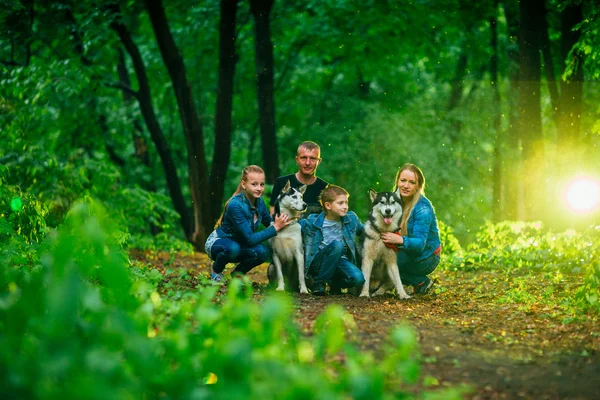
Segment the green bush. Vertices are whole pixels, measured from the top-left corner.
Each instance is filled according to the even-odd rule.
[[[217,296],[217,287],[193,278],[185,271],[162,274],[158,271],[130,265],[121,247],[121,232],[110,223],[105,210],[94,201],[78,202],[69,212],[65,221],[44,243],[40,250],[40,265],[23,268],[1,268],[0,273],[0,392],[7,398],[67,399],[160,398],[208,399],[215,398],[240,399],[385,399],[411,397],[420,374],[418,347],[414,332],[404,325],[392,331],[385,357],[376,361],[370,353],[361,353],[348,342],[344,333],[353,329],[353,318],[337,307],[331,307],[317,320],[314,337],[304,337],[292,320],[293,307],[288,297],[266,297],[261,303],[252,300],[252,287],[239,280],[231,281],[227,294]],[[458,392],[445,390],[446,398],[458,398]]]
[[[583,310],[592,309],[600,312],[600,300],[598,294],[600,286],[600,227],[591,227],[581,232],[569,230],[560,233],[545,229],[541,222],[516,222],[506,221],[497,224],[487,223],[477,234],[477,241],[469,245],[463,253],[450,255],[447,259],[447,267],[453,270],[493,269],[513,274],[543,273],[548,272],[571,274],[581,277],[581,283],[573,296],[576,306]]]

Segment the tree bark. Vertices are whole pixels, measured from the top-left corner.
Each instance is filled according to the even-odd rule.
[[[196,112],[191,88],[181,54],[173,39],[165,13],[162,0],[146,0],[146,5],[161,54],[171,79],[177,102],[187,146],[190,188],[193,204],[193,227],[190,240],[198,249],[202,248],[207,237],[219,215],[211,215],[211,208],[210,200],[207,162],[206,161],[202,126]]]
[[[506,151],[504,155],[504,197],[504,212],[503,219],[512,220],[522,219],[524,213],[522,199],[522,186],[519,182],[519,168],[521,161],[519,121],[518,103],[519,93],[519,39],[520,35],[519,28],[518,11],[516,2],[510,1],[503,1],[502,4],[506,18],[509,41],[507,50],[508,60],[508,69],[507,74],[509,82],[507,99],[509,112],[508,117],[508,127],[506,137]]]
[[[213,197],[211,215],[216,216],[220,215],[221,205],[224,196],[224,189],[227,171],[231,155],[232,121],[232,111],[235,68],[237,63],[236,44],[236,17],[239,0],[221,0],[220,8],[219,43],[219,71],[216,106],[215,125],[215,140],[210,183]]]
[[[582,4],[574,5],[565,8],[561,14],[561,58],[564,62],[571,63],[572,69],[566,80],[561,82],[561,94],[559,103],[558,130],[558,145],[564,148],[570,149],[582,140],[580,133],[582,106],[583,88],[582,84],[583,80],[583,61],[584,55],[577,49],[573,48],[579,39],[581,34],[579,30],[575,31],[572,29],[583,20]]]
[[[125,48],[132,60],[133,65],[139,85],[139,89],[136,95],[142,115],[155,145],[163,166],[170,195],[175,209],[180,216],[180,220],[185,236],[190,240],[192,232],[191,231],[192,222],[189,217],[189,214],[181,189],[175,166],[170,151],[168,144],[166,141],[153,109],[151,93],[147,75],[145,70],[145,66],[140,53],[137,47],[133,41],[127,28],[121,20],[115,16],[113,22],[111,22],[111,27],[118,35]],[[114,10],[116,15],[120,14],[118,10]]]
[[[558,107],[559,95],[558,88],[551,49],[551,45],[549,35],[547,19],[548,12],[545,3],[541,1],[540,19],[539,17],[540,47],[543,58],[543,64],[552,106],[552,110],[556,110]]]
[[[262,152],[266,179],[268,183],[273,183],[279,175],[278,152],[275,130],[274,80],[273,46],[271,41],[270,22],[270,14],[274,0],[250,0],[250,6],[255,22],[255,61],[257,80],[257,85],[259,120],[262,143]]]
[[[523,162],[520,174],[524,188],[525,218],[531,220],[539,216],[539,210],[543,209],[542,196],[544,177],[543,166],[544,168],[543,137],[541,119],[540,92],[541,63],[540,52],[541,42],[540,27],[542,26],[541,19],[546,17],[542,14],[544,0],[520,0],[520,65],[519,88],[519,127],[523,153]]]
[[[503,209],[502,192],[503,183],[502,180],[502,167],[503,157],[501,117],[501,99],[498,78],[498,52],[497,16],[495,11],[490,20],[491,47],[492,53],[490,60],[490,72],[494,97],[494,114],[493,118],[494,134],[494,144],[492,170],[493,179],[492,202],[492,213],[493,221],[498,222],[501,220],[504,213]],[[494,10],[497,10],[497,1],[494,1],[495,6]]]

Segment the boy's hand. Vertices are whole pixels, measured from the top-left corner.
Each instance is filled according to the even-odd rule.
[[[391,232],[384,232],[380,234],[382,241],[387,244],[398,245],[402,245],[404,241],[403,237],[401,235]]]
[[[277,232],[278,232],[282,229],[290,224],[292,222],[289,219],[287,214],[281,214],[275,216],[274,224],[273,224]]]

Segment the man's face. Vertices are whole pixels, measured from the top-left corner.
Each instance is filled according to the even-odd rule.
[[[307,176],[314,175],[318,166],[320,163],[321,159],[319,156],[319,152],[317,149],[309,150],[301,148],[298,153],[296,157],[296,161],[302,174]]]

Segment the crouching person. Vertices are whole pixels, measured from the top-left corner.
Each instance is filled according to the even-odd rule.
[[[355,240],[357,234],[362,235],[364,227],[354,212],[348,210],[348,192],[339,186],[329,184],[321,193],[319,198],[323,211],[319,214],[312,214],[307,218],[299,221],[302,227],[302,233],[305,252],[305,269],[307,276],[311,277],[313,281],[311,289],[313,294],[321,296],[326,294],[326,286],[329,285],[329,294],[341,294],[341,288],[362,287],[365,281],[361,270],[357,266],[358,255]]]
[[[211,276],[211,281],[220,282],[224,280],[223,271],[228,263],[237,263],[237,268],[231,273],[244,275],[253,268],[268,260],[270,254],[267,246],[261,242],[277,235],[278,232],[291,223],[286,215],[279,215],[272,219],[262,198],[265,185],[265,173],[259,166],[251,165],[244,168],[240,182],[237,189],[225,205],[223,212],[213,231],[205,243],[206,252],[213,261]],[[265,226],[264,230],[258,230],[261,224]]]

